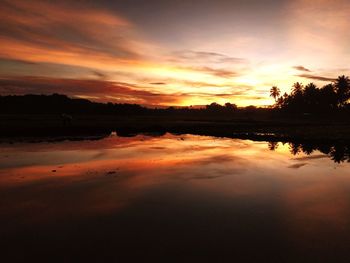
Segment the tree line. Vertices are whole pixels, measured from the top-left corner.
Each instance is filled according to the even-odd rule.
[[[282,96],[279,87],[273,86],[270,90],[270,96],[275,99],[274,109],[280,109],[278,110],[294,113],[318,113],[331,112],[345,110],[349,110],[350,106],[349,102],[350,96],[350,81],[349,77],[343,75],[338,77],[333,83],[330,83],[322,87],[317,87],[314,83],[310,83],[305,86],[298,82],[294,84],[290,93],[291,94],[284,93]]]
[[[130,116],[133,115],[160,115],[169,116],[173,115],[198,116],[212,116],[216,118],[225,117],[256,117],[263,116],[267,117],[272,116],[276,113],[281,114],[290,114],[321,113],[332,114],[339,112],[347,114],[350,110],[350,81],[349,77],[343,76],[339,76],[334,82],[318,88],[314,83],[310,83],[305,86],[298,82],[294,84],[290,94],[284,93],[282,96],[279,88],[275,86],[270,89],[270,96],[275,99],[275,103],[272,107],[266,108],[259,108],[254,106],[242,107],[237,107],[237,105],[229,102],[223,105],[214,102],[208,105],[201,107],[181,107],[151,108],[136,104],[116,103],[102,103],[90,101],[86,99],[70,98],[68,96],[60,94],[44,95],[20,95],[0,96],[0,114],[60,114],[64,113],[71,114],[106,114]]]
[[[26,95],[20,95],[0,96],[0,114],[60,114],[64,113],[69,114],[80,114],[84,115],[93,114],[104,114],[130,116],[133,115],[163,115],[167,116],[171,115],[200,116],[230,116],[238,112],[249,114],[255,111],[259,111],[259,109],[253,106],[251,106],[244,108],[238,108],[237,105],[230,103],[226,103],[225,105],[221,105],[215,102],[202,107],[175,107],[151,108],[136,104],[116,103],[103,103],[95,102],[85,99],[71,98],[65,95],[60,94],[44,95],[37,95],[30,94]],[[266,111],[269,109],[262,109],[262,111]]]

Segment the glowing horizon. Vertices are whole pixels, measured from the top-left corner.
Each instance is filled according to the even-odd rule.
[[[0,95],[35,93],[43,94],[60,93],[75,97],[87,98],[97,101],[136,103],[144,105],[175,106],[198,105],[231,102],[240,106],[255,105],[260,106],[272,104],[273,100],[269,95],[269,89],[276,84],[283,92],[289,92],[294,82],[314,82],[321,87],[340,75],[350,75],[350,36],[349,25],[350,2],[343,0],[316,0],[311,2],[306,0],[226,1],[193,1],[186,3],[152,0],[143,5],[130,1],[100,1],[96,3],[84,3],[66,0],[57,4],[47,1],[13,1],[3,0],[1,4],[0,19],[2,26],[0,37]]]

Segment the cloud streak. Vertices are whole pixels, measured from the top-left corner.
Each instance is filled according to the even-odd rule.
[[[239,75],[237,72],[227,69],[220,68],[204,67],[195,67],[193,68],[189,68],[192,70],[202,72],[206,74],[212,75],[215,76],[222,78],[231,78],[235,77]]]
[[[149,91],[148,86],[141,86],[133,84],[103,80],[85,79],[71,79],[43,77],[9,77],[0,77],[0,94],[4,95],[43,94],[48,94],[59,93],[74,97],[84,98],[102,102],[109,101],[117,103],[135,103],[145,105],[180,105],[183,100],[190,100],[194,98],[203,102],[208,103],[213,102],[213,96],[229,101],[233,98],[245,97],[245,99],[256,100],[264,99],[260,96],[250,95],[246,94],[253,87],[233,87],[225,92],[188,92],[162,93]]]
[[[54,4],[50,2],[42,1],[29,2],[16,0],[10,1],[5,0],[0,11],[0,48],[0,58],[24,61],[30,63],[53,63],[65,65],[89,67],[93,69],[106,69],[131,68],[136,65],[143,66],[147,64],[143,59],[144,54],[149,54],[148,49],[151,45],[139,37],[134,27],[127,19],[103,9],[94,9],[81,6],[77,9],[66,3]]]
[[[182,51],[177,51],[173,53],[174,55],[175,56],[171,58],[171,60],[176,61],[186,61],[206,63],[229,63],[240,64],[244,64],[248,62],[246,59],[237,57],[233,57],[223,54],[214,52],[200,51],[188,50],[184,50]]]
[[[38,1],[34,3],[25,1],[13,0],[15,1],[4,1],[0,12],[1,30],[1,40],[6,41],[16,40],[17,43],[47,49],[64,50],[67,52],[80,52],[104,54],[122,58],[137,57],[138,55],[133,48],[133,43],[128,39],[131,28],[129,22],[122,18],[103,10],[93,10],[85,9],[78,11],[62,4],[53,5],[48,2]],[[7,54],[6,49],[1,52],[4,56],[12,54]]]
[[[288,92],[292,83],[304,78],[320,83],[333,80],[340,68],[346,68],[350,57],[348,45],[350,41],[348,14],[350,10],[350,3],[345,0],[297,0],[269,1],[263,5],[269,8],[262,8],[262,2],[257,0],[247,1],[204,1],[176,2],[168,0],[150,2],[141,8],[128,1],[79,1],[65,0],[56,2],[43,0],[30,1],[18,0],[2,0],[0,12],[0,78],[2,75],[2,92],[14,91],[56,92],[102,100],[110,100],[154,104],[204,104],[214,101],[221,103],[230,101],[241,106],[253,104],[266,105],[274,102],[267,93],[272,85],[280,86],[282,92]],[[38,88],[25,86],[23,79],[36,84]],[[16,87],[4,82],[8,77]],[[19,77],[17,83],[14,76]]]
[[[91,98],[98,101],[106,101],[106,99],[116,102],[122,102],[137,103],[146,105],[166,103],[167,104],[176,104],[181,100],[181,96],[176,96],[176,94],[162,94],[140,89],[131,84],[99,80],[77,79],[65,79],[41,77],[18,77],[14,78],[8,77],[0,78],[0,93],[3,95],[8,95],[15,94],[19,95],[26,94],[47,94],[58,93],[65,94],[72,96]]]
[[[330,81],[330,82],[335,80],[335,78],[326,77],[322,76],[307,74],[301,74],[296,76],[312,80],[323,81]]]
[[[310,69],[303,67],[305,66],[294,66],[293,68],[299,71],[307,72],[311,72],[311,70],[308,70]]]

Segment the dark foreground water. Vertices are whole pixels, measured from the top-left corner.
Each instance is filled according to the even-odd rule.
[[[260,142],[188,135],[178,136],[168,134],[162,137],[140,136],[123,138],[115,136],[93,141],[73,141],[30,143],[0,144],[0,246],[2,262],[136,262],[156,261],[169,262],[350,262],[350,164],[346,161],[334,162],[331,157],[316,150],[308,155],[294,152],[293,145]]]

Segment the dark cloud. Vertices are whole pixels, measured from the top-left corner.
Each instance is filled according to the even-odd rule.
[[[252,100],[265,100],[266,98],[267,97],[257,96],[253,96],[247,95],[249,96],[244,96],[244,98]]]
[[[240,98],[256,100],[261,100],[266,98],[264,97],[259,96],[245,95],[246,94],[242,91],[236,91],[238,92],[222,93],[215,93],[217,94],[209,93],[186,93],[182,95],[197,97],[201,97],[214,98],[214,97],[221,98],[225,98],[229,99],[236,98]]]
[[[230,78],[235,77],[239,75],[238,73],[230,70],[225,69],[221,69],[208,67],[203,67],[199,68],[196,68],[196,70],[212,75],[219,77],[226,78]]]
[[[174,52],[175,58],[172,59],[177,60],[188,60],[191,62],[195,61],[199,62],[212,63],[235,63],[239,64],[243,63],[247,63],[247,60],[243,58],[233,57],[225,55],[220,53],[203,51],[198,51],[187,50],[183,51],[180,51]]]
[[[165,85],[168,83],[162,82],[152,82],[149,84],[154,85]]]
[[[53,77],[59,77],[63,76],[66,78],[82,78],[82,76],[95,76],[99,78],[105,79],[107,77],[103,70],[97,70],[82,66],[77,66],[61,64],[57,63],[41,62],[32,62],[13,59],[6,59],[0,58],[0,76],[32,76]]]
[[[230,91],[226,92],[209,93],[207,92],[193,93],[189,92],[166,94],[149,91],[148,86],[144,87],[129,83],[108,81],[101,79],[73,79],[42,77],[34,77],[20,76],[18,77],[0,77],[0,95],[12,95],[35,94],[51,94],[56,93],[65,94],[69,96],[75,96],[103,102],[110,101],[124,103],[135,103],[145,105],[173,105],[180,104],[185,99],[194,98],[192,97],[206,99],[225,98],[230,99],[237,98],[252,99],[259,100],[264,97],[245,95],[254,88],[247,86],[239,87],[232,87]]]
[[[192,160],[191,162],[195,164],[203,165],[207,165],[211,163],[219,164],[220,163],[232,163],[242,159],[241,158],[227,154],[221,154],[223,155],[218,155],[210,157],[202,158],[203,159]]]
[[[308,70],[310,69],[303,67],[305,66],[294,66],[293,68],[297,70],[307,72],[311,72],[311,70]]]
[[[333,81],[336,79],[334,78],[327,77],[314,75],[308,74],[301,74],[296,76],[300,77],[305,78],[313,80],[324,81]]]
[[[185,67],[178,67],[185,70],[189,70],[196,71],[214,76],[224,78],[230,78],[239,76],[241,73],[228,69],[224,68],[217,68],[206,66],[198,66],[200,67],[192,66],[187,66]]]
[[[179,65],[180,69],[182,66],[182,68],[200,72],[218,77],[226,78],[230,78],[235,77],[243,73],[242,66],[246,66],[248,62],[247,60],[243,58],[227,56],[227,55],[219,53],[206,51],[199,51],[185,50],[183,51],[177,51],[173,53],[169,59],[169,61],[173,62]],[[183,64],[186,64],[190,66],[183,67]]]
[[[108,76],[104,73],[100,71],[94,70],[91,71],[92,73],[93,74],[97,77],[101,79],[106,79]]]
[[[126,20],[110,12],[103,9],[88,9],[82,5],[77,9],[71,8],[71,4],[62,2],[53,4],[46,1],[38,1],[34,2],[14,0],[10,1],[5,0],[1,2],[0,17],[0,36],[8,41],[12,41],[18,45],[20,44],[28,47],[33,46],[39,48],[86,54],[90,53],[104,55],[121,58],[138,58],[140,55],[137,50],[133,48],[131,43],[128,38],[131,27]]]
[[[26,61],[27,60],[14,59],[4,58],[0,57],[0,64],[5,63],[14,63],[28,65],[37,65],[37,63],[36,62]]]
[[[289,167],[287,168],[298,169],[308,164],[306,163],[297,163],[299,164],[295,164],[288,166]]]
[[[329,157],[325,154],[320,154],[316,155],[313,155],[301,157],[295,158],[293,158],[293,160],[304,161],[316,159],[320,159],[327,158]]]

